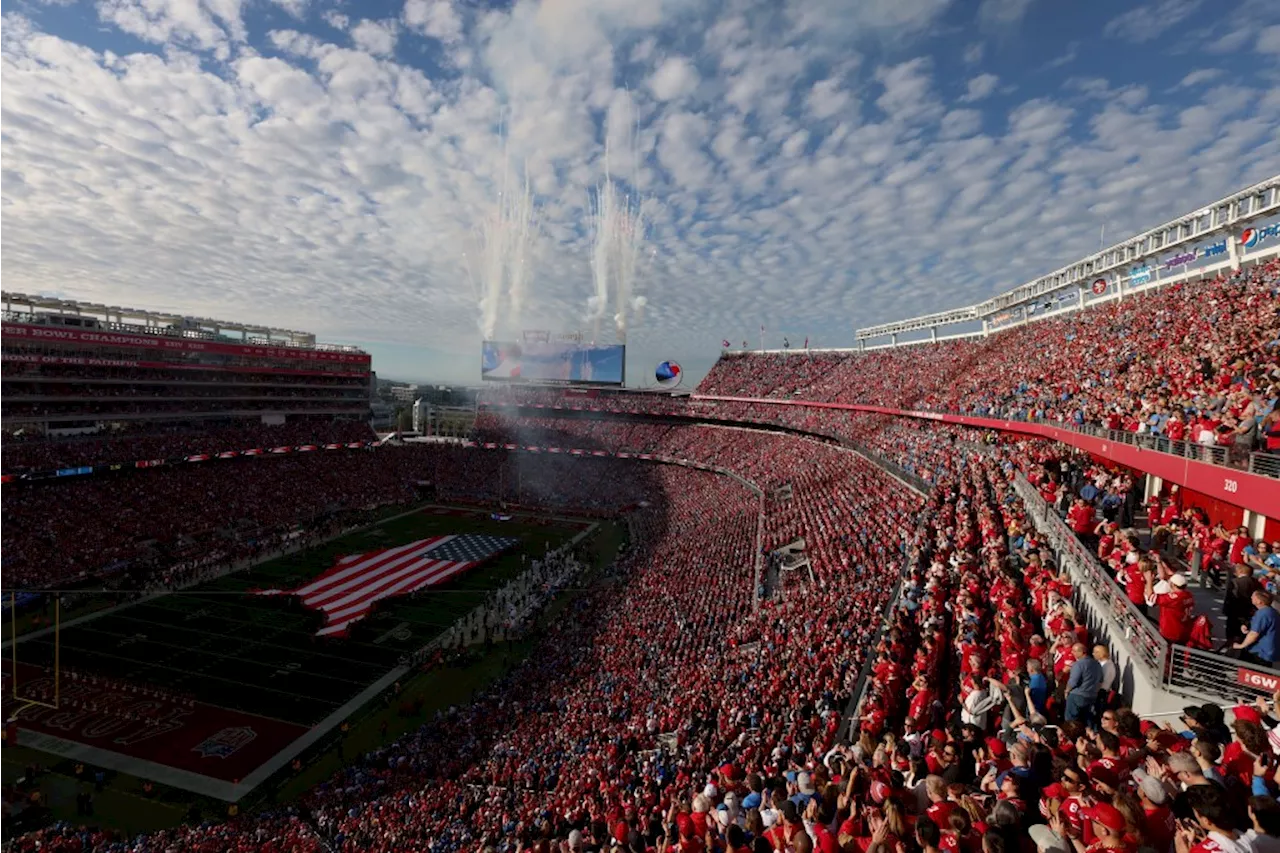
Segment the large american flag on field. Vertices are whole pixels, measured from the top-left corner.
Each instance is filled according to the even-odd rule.
[[[479,534],[444,536],[420,540],[396,547],[371,552],[340,557],[332,568],[305,585],[293,590],[256,590],[259,595],[297,595],[308,608],[320,610],[326,617],[324,626],[317,632],[318,636],[344,635],[352,624],[368,615],[378,601],[440,584],[469,570],[518,543],[518,539]]]

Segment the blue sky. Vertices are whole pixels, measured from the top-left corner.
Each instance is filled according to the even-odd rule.
[[[3,287],[316,331],[322,339],[367,346],[381,375],[446,382],[478,382],[481,330],[474,263],[500,188],[527,177],[536,209],[519,293],[499,292],[495,335],[538,329],[593,332],[591,195],[604,178],[606,140],[611,171],[646,219],[632,294],[647,301],[642,312],[629,308],[628,380],[639,385],[659,360],[676,359],[694,381],[714,362],[722,339],[769,344],[849,345],[855,327],[970,303],[1028,280],[1095,249],[1103,226],[1110,241],[1161,222],[1280,171],[1280,11],[1273,2],[1166,0],[1144,3],[1032,0],[609,0],[338,2],[319,0],[12,0],[4,5],[0,103]],[[606,315],[599,338],[619,337]]]

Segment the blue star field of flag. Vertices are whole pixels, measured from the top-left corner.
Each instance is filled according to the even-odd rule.
[[[483,561],[519,544],[519,539],[494,536],[485,534],[467,534],[458,536],[429,551],[432,559],[459,562],[478,562]]]

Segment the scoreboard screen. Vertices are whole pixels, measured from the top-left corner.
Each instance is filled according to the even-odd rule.
[[[594,346],[571,342],[523,342],[484,341],[482,345],[481,379],[487,381],[544,384],[587,384],[621,386],[624,380],[625,356],[625,345]]]

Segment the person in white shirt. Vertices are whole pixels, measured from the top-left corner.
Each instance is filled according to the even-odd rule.
[[[1102,670],[1097,698],[1094,704],[1095,712],[1100,719],[1103,712],[1112,708],[1118,683],[1118,669],[1110,656],[1108,647],[1102,644],[1097,644],[1093,647],[1092,654],[1093,658],[1100,664]]]

